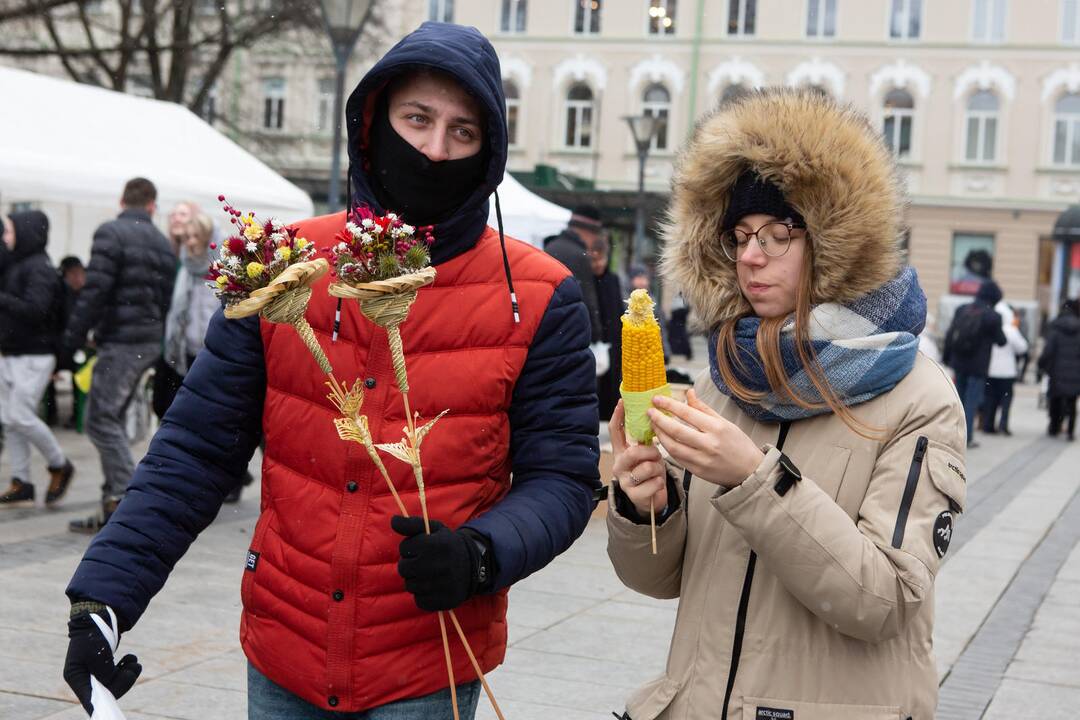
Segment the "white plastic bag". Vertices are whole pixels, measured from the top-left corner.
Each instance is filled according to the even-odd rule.
[[[595,375],[599,377],[605,374],[610,368],[610,357],[609,353],[611,344],[606,342],[598,341],[590,345],[590,349],[594,355],[595,359],[596,370]]]
[[[91,686],[92,690],[91,703],[94,709],[91,720],[125,720],[125,716],[119,708],[117,701],[110,691],[95,677],[91,674]],[[106,639],[113,653],[117,651],[119,635],[117,620],[115,615],[111,608],[106,607],[111,623],[111,628],[97,613],[91,613],[90,616]]]

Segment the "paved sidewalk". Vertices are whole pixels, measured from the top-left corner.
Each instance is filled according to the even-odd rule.
[[[936,635],[943,699],[939,718],[1074,718],[1080,715],[1080,548],[1076,540],[1080,524],[1080,445],[1044,439],[1044,414],[1035,408],[1034,387],[1022,385],[1013,414],[1013,437],[981,437],[982,447],[969,453],[969,509],[958,523],[954,545],[938,578]],[[508,720],[609,718],[633,687],[662,671],[675,613],[675,601],[654,601],[622,588],[605,556],[606,533],[602,520],[595,518],[580,541],[550,566],[514,587],[510,601],[510,644],[506,662],[490,679]],[[122,702],[128,719],[232,720],[246,717],[245,661],[238,648],[239,586],[245,552],[258,510],[257,482],[236,506],[227,506],[186,555],[139,625],[123,638],[122,651],[137,653],[145,668],[141,681]],[[84,437],[64,432],[61,442],[80,466],[74,487],[58,509],[0,509],[0,719],[85,718],[60,676],[66,640],[67,601],[62,591],[89,539],[66,532],[67,521],[94,511],[100,479],[95,453]],[[495,718],[482,698],[478,718]]]

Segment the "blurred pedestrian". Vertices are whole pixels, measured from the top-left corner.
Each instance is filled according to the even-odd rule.
[[[199,206],[194,201],[181,201],[170,210],[167,216],[167,234],[174,254],[179,258],[188,233],[191,221],[195,215],[201,213]]]
[[[75,358],[79,351],[66,352],[61,341],[63,332],[74,309],[78,295],[85,283],[85,266],[77,256],[66,256],[61,259],[58,269],[61,280],[60,288],[61,292],[60,313],[57,336],[56,356],[57,360],[56,371],[76,372],[81,365]],[[46,422],[51,426],[58,424],[58,409],[55,373],[46,391],[45,402],[47,415]],[[63,426],[67,429],[74,429],[77,424],[77,419],[81,402],[81,395],[72,377],[72,392],[73,404],[71,417],[64,421]]]
[[[1003,300],[997,303],[994,310],[1002,317],[1002,328],[1007,341],[1005,346],[992,346],[985,397],[980,414],[982,429],[985,434],[994,434],[998,432],[1007,436],[1011,435],[1008,424],[1015,383],[1018,375],[1019,357],[1028,352],[1028,344],[1019,329],[1019,317],[1008,303]],[[1000,420],[996,419],[1000,408]]]
[[[679,355],[685,357],[688,361],[692,359],[693,352],[688,327],[690,308],[684,297],[683,293],[679,292],[674,299],[667,326],[668,330],[668,341],[673,355]]]
[[[57,329],[61,307],[60,281],[46,252],[49,224],[45,213],[34,210],[14,213],[3,219],[3,247],[9,257],[0,275],[0,416],[7,433],[7,444],[12,475],[10,486],[0,497],[1,504],[35,500],[35,491],[31,471],[31,445],[45,458],[50,476],[45,502],[50,504],[60,499],[66,492],[75,470],[53,433],[38,415],[38,408],[56,366]]]
[[[860,114],[814,92],[777,88],[759,91],[723,106],[699,124],[677,164],[664,251],[665,278],[681,289],[709,332],[710,362],[684,403],[658,396],[648,413],[660,445],[625,443],[622,404],[611,419],[614,479],[607,517],[608,553],[621,580],[633,590],[657,598],[678,598],[679,606],[664,672],[628,698],[625,718],[841,720],[934,717],[939,680],[932,650],[936,575],[951,540],[953,517],[965,503],[963,411],[945,373],[916,350],[927,302],[914,271],[902,265],[897,231],[904,202],[899,169],[876,129]],[[650,515],[656,515],[656,545],[651,544]]]
[[[623,296],[618,275],[612,272],[609,267],[610,253],[610,244],[605,236],[601,235],[595,238],[590,246],[590,255],[601,324],[601,340],[608,345],[608,370],[597,378],[597,391],[599,403],[600,421],[608,421],[620,397],[619,389],[621,382],[621,318],[624,308]]]
[[[1039,369],[1049,377],[1048,397],[1049,419],[1048,433],[1051,437],[1059,435],[1064,422],[1068,441],[1073,441],[1075,437],[1077,398],[1080,393],[1080,301],[1073,299],[1063,303],[1060,314],[1048,326],[1046,344],[1038,361]]]
[[[119,217],[102,225],[95,231],[86,280],[64,334],[64,349],[71,352],[83,346],[92,329],[97,352],[86,414],[87,434],[100,455],[104,479],[101,513],[68,524],[73,532],[96,533],[111,516],[124,495],[135,468],[124,425],[125,414],[136,393],[139,381],[160,355],[165,320],[173,288],[176,262],[168,240],[153,224],[157,193],[152,181],[137,177],[125,183]]]
[[[986,280],[980,285],[974,302],[962,306],[957,309],[946,335],[942,355],[944,363],[956,372],[956,387],[964,407],[967,431],[967,448],[975,448],[979,445],[974,436],[975,418],[982,406],[990,365],[991,349],[994,345],[1003,346],[1008,343],[1002,327],[1002,318],[993,308],[1004,297],[999,287],[993,280]]]
[[[544,246],[545,251],[569,269],[580,286],[585,304],[589,312],[592,343],[601,342],[602,326],[589,252],[589,247],[604,232],[599,210],[593,206],[585,206],[574,207],[568,226],[558,235],[546,239]]]

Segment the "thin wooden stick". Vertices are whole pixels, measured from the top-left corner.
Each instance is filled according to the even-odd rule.
[[[456,691],[456,687],[445,622],[444,613],[439,610],[438,618],[444,650],[445,659],[450,683],[449,687],[451,695],[453,715],[454,720],[460,720]]]
[[[499,720],[505,720],[505,719],[490,687],[477,661],[460,624],[457,619],[453,610],[449,610],[449,615],[457,633],[465,649],[469,659],[496,714]]]
[[[656,524],[655,515],[655,502],[654,498],[650,498],[650,514],[651,536],[651,550],[653,555],[657,554]]]

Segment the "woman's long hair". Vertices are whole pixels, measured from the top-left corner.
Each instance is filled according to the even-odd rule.
[[[781,331],[789,316],[762,318],[756,336],[756,344],[760,361],[770,388],[803,409],[816,410],[827,408],[840,418],[853,432],[867,439],[880,439],[880,430],[858,419],[841,400],[831,386],[821,367],[810,339],[811,286],[814,270],[812,238],[807,234],[804,256],[796,293],[794,340],[800,362],[822,401],[809,400],[801,396],[792,386],[784,364],[780,343]],[[736,366],[743,374],[747,372],[746,361],[736,342],[736,325],[747,314],[727,320],[720,326],[717,353],[718,370],[723,380],[737,398],[747,403],[758,404],[766,396],[765,392],[752,390],[742,383],[735,371]]]

